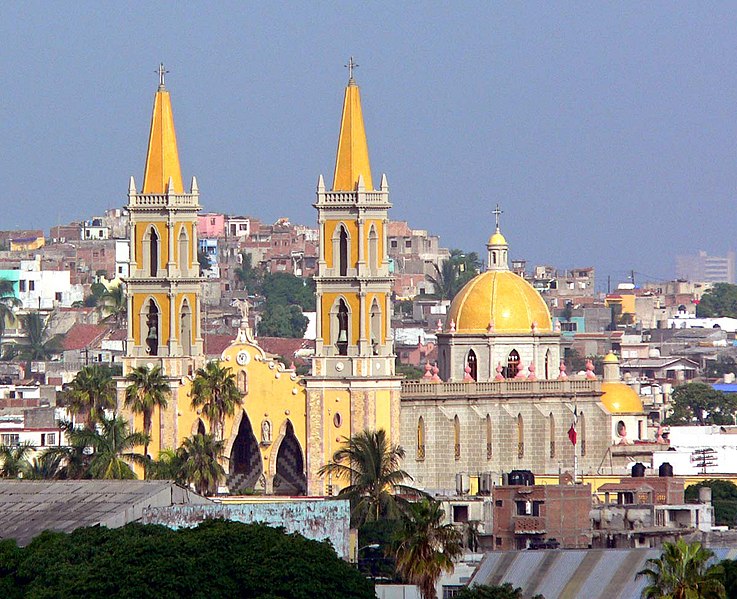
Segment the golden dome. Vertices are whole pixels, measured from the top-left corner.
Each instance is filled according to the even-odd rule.
[[[536,323],[536,330],[542,332],[552,332],[552,326],[550,314],[544,301],[540,295],[531,285],[518,275],[507,270],[495,271],[491,270],[478,275],[466,284],[453,300],[447,322],[454,321],[457,333],[486,333],[490,323],[493,322],[495,332],[506,333],[530,333],[533,323]]]
[[[643,413],[644,410],[642,402],[638,394],[629,386],[623,383],[615,382],[607,382],[602,384],[602,389],[603,393],[601,400],[607,410],[612,414],[622,414]]]
[[[507,245],[507,242],[505,238],[497,228],[495,233],[488,239],[487,245]]]
[[[610,351],[605,357],[603,361],[603,363],[608,364],[617,364],[620,362],[619,361],[617,357],[614,353]]]

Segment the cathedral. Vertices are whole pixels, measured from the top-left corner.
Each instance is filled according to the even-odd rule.
[[[317,336],[311,375],[301,378],[259,347],[248,324],[248,304],[243,305],[240,332],[220,357],[221,364],[233,372],[243,403],[225,423],[223,463],[228,491],[291,495],[333,495],[347,482],[321,478],[317,473],[347,438],[363,430],[385,429],[391,442],[406,448],[405,467],[418,487],[433,491],[455,491],[458,477],[500,476],[512,469],[528,469],[543,475],[566,470],[590,473],[624,467],[632,452],[619,451],[646,437],[646,419],[638,395],[620,381],[616,355],[606,356],[604,382],[589,370],[584,377],[568,377],[561,361],[561,337],[540,294],[523,279],[509,270],[509,247],[497,221],[487,245],[487,270],[473,278],[454,298],[444,327],[438,333],[438,362],[421,381],[404,381],[396,374],[391,318],[391,279],[387,249],[388,212],[391,206],[386,175],[374,187],[360,97],[351,59],[341,115],[333,181],[329,190],[320,174],[315,199],[319,234],[319,266],[316,278]],[[206,421],[191,402],[192,380],[205,361],[201,328],[201,281],[197,257],[197,216],[201,208],[197,180],[193,176],[188,193],[183,187],[171,99],[160,66],[141,191],[131,176],[128,197],[130,225],[130,275],[126,280],[128,299],[127,345],[123,375],[140,366],[161,367],[173,391],[167,406],[153,413],[152,458],[165,448],[178,448],[186,437],[208,430]],[[126,382],[118,381],[118,407],[135,429],[142,430],[142,416],[125,411],[123,400]],[[572,424],[576,431],[576,445],[569,440]]]

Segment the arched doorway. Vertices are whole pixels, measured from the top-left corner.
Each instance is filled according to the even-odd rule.
[[[227,479],[227,486],[231,492],[252,491],[256,485],[263,472],[262,461],[258,443],[247,414],[243,411],[237,435],[232,447],[230,458],[230,472]]]
[[[178,252],[179,264],[179,268],[181,276],[188,276],[189,264],[189,241],[184,227],[181,227],[178,243],[179,247]]]
[[[469,368],[469,375],[474,381],[478,381],[477,372],[477,357],[474,350],[470,350],[467,357],[467,365]]]
[[[188,301],[185,299],[182,304],[180,319],[180,341],[183,355],[188,356],[192,355],[192,313]]]
[[[154,356],[158,355],[159,339],[159,310],[153,298],[148,301],[148,308],[146,316],[146,338],[145,342],[146,346],[146,353],[149,355]]]
[[[338,328],[337,344],[338,355],[347,355],[349,342],[348,335],[348,321],[349,319],[348,308],[342,297],[339,301],[339,305],[337,314]]]
[[[158,258],[159,238],[155,228],[150,228],[149,247],[149,257],[150,261],[149,268],[151,277],[156,277],[158,270]]]
[[[339,240],[339,276],[346,276],[348,267],[348,235],[345,227],[341,225],[340,227]]]
[[[298,440],[294,432],[294,428],[291,422],[287,419],[285,435],[279,446],[276,459],[276,472],[273,484],[273,492],[277,495],[302,495],[306,494],[307,485],[301,448]]]
[[[520,356],[518,352],[514,349],[508,354],[507,366],[505,370],[504,376],[509,379],[514,378],[517,374],[520,361]]]

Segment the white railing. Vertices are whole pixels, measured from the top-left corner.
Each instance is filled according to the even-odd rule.
[[[446,382],[402,381],[402,397],[441,397],[464,396],[497,395],[520,395],[546,393],[557,394],[573,394],[579,392],[585,393],[601,391],[601,381],[587,380],[538,380],[534,381],[520,380],[512,380],[485,382]]]
[[[198,194],[138,194],[129,197],[129,206],[134,207],[164,207],[168,206],[189,207],[198,208]]]
[[[336,191],[331,191],[318,194],[318,204],[336,204],[357,203],[361,204],[365,203],[370,204],[387,204],[389,201],[387,191],[358,191],[354,192]]]

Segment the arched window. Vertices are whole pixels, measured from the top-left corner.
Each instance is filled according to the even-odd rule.
[[[190,260],[189,253],[189,246],[188,239],[185,227],[181,227],[178,242],[178,257],[180,274],[183,276],[188,276],[189,264]]]
[[[552,354],[550,350],[547,350],[545,358],[545,379],[547,380],[551,378],[552,368]]]
[[[488,413],[486,416],[486,454],[487,460],[491,459],[493,454],[492,427],[492,423],[491,418]]]
[[[422,416],[419,417],[417,428],[417,453],[416,460],[424,460],[425,456],[425,427],[424,420]]]
[[[518,458],[521,459],[524,457],[524,424],[522,415],[518,412],[517,423],[517,428],[518,450]]]
[[[549,416],[549,425],[550,447],[550,457],[553,458],[555,457],[556,448],[555,445],[555,420],[552,411]]]
[[[580,411],[578,418],[578,433],[580,437],[580,448],[581,446],[580,454],[582,457],[586,455],[586,422],[584,413]]]
[[[460,428],[460,422],[458,416],[456,415],[453,420],[454,440],[454,456],[456,460],[460,460],[461,456],[461,444],[460,437],[461,433]]]
[[[375,274],[379,266],[378,251],[378,237],[375,226],[371,225],[368,238],[368,259],[369,273]]]
[[[238,388],[241,394],[246,395],[248,394],[248,381],[247,374],[245,370],[240,370],[237,376],[237,382]]]
[[[337,315],[338,333],[336,346],[338,350],[338,355],[347,355],[348,351],[349,338],[348,337],[348,316],[349,318],[348,308],[342,297],[339,301],[339,306]]]
[[[146,323],[146,340],[145,338],[146,353],[153,356],[158,355],[159,337],[159,312],[154,300],[150,299],[147,306],[145,325]]]
[[[474,381],[478,381],[477,370],[477,358],[474,350],[470,350],[467,357],[467,365],[470,369],[469,374]]]
[[[339,239],[339,276],[346,276],[347,274],[349,254],[348,249],[348,235],[344,226],[340,224]]]
[[[180,315],[180,339],[183,355],[188,356],[192,355],[192,313],[188,301],[185,299],[182,304],[182,307]]]
[[[512,350],[508,355],[507,366],[504,374],[505,378],[513,378],[517,375],[520,358],[519,354],[516,350]]]
[[[381,309],[377,300],[374,297],[370,311],[370,320],[371,338],[370,342],[374,356],[379,354],[378,349],[382,342],[382,320]]]
[[[155,227],[151,227],[150,232],[149,243],[150,277],[157,277],[159,259],[158,255],[159,243],[159,238]]]

